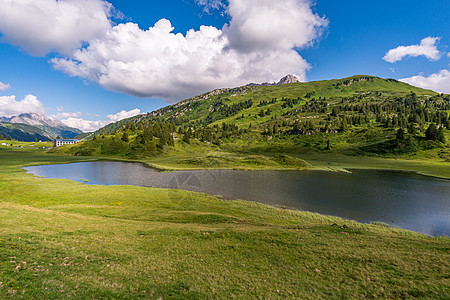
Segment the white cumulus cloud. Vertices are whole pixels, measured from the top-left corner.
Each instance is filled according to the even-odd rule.
[[[306,72],[310,66],[296,51],[312,44],[328,24],[327,20],[312,11],[312,2],[308,0],[228,0],[196,0],[196,4],[203,5],[207,9],[224,9],[231,21],[221,29],[210,26],[201,26],[199,30],[190,30],[183,34],[175,34],[171,22],[165,19],[160,20],[152,27],[143,30],[135,23],[112,24],[111,17],[113,6],[104,0],[27,0],[22,1],[0,0],[0,31],[7,42],[17,45],[35,55],[43,55],[55,51],[62,55],[51,58],[54,68],[72,76],[98,83],[103,88],[140,97],[158,97],[174,102],[217,88],[238,86],[251,82],[277,81],[286,74],[294,74],[302,81],[306,81]]]
[[[138,115],[142,112],[138,108],[128,111],[123,110],[114,114],[107,115],[107,120],[99,120],[93,121],[80,118],[83,114],[79,112],[75,113],[60,113],[56,115],[52,116],[53,117],[63,118],[60,121],[71,127],[77,128],[84,132],[90,132],[95,131],[111,123],[115,122],[131,117]]]
[[[69,117],[71,118],[64,119],[60,121],[70,127],[77,128],[84,132],[90,132],[98,130],[98,129],[103,127],[110,123],[110,121],[95,121],[85,120],[81,118]]]
[[[162,19],[147,30],[143,30],[133,23],[120,24],[111,28],[102,38],[91,40],[88,47],[76,51],[71,58],[56,58],[52,59],[55,68],[72,76],[76,76],[96,82],[106,89],[125,93],[140,97],[161,97],[172,103],[215,88],[236,86],[252,82],[275,81],[288,74],[294,74],[302,81],[306,80],[306,71],[310,66],[293,48],[308,46],[329,22],[311,11],[310,1],[304,0],[286,0],[281,3],[275,0],[253,1],[231,0],[227,11],[231,17],[231,23],[224,26],[223,30],[208,26],[201,26],[198,31],[190,30],[185,34],[174,34],[170,20]]]
[[[141,30],[136,24],[130,23],[118,25],[111,30],[104,39],[92,41],[88,48],[76,51],[73,59],[53,58],[54,67],[72,76],[78,76],[98,83],[106,89],[125,93],[140,97],[160,97],[173,102],[216,88],[241,85],[249,82],[274,81],[287,74],[296,74],[301,80],[305,80],[305,70],[309,68],[308,64],[296,51],[289,49],[276,49],[269,51],[255,51],[243,54],[233,49],[228,49],[228,40],[218,28],[202,26],[199,31],[189,30],[186,35],[172,33],[173,28],[168,20],[163,19],[147,30]]]
[[[10,88],[11,88],[10,84],[7,84],[0,82],[0,91],[4,91],[9,89]]]
[[[54,119],[65,119],[73,117],[75,118],[77,117],[81,117],[82,115],[82,113],[80,112],[62,112],[62,111],[54,115],[49,116]]]
[[[249,52],[257,50],[278,50],[282,49],[287,51],[295,47],[303,47],[308,45],[321,34],[321,29],[329,23],[326,19],[313,13],[311,9],[311,2],[304,0],[286,0],[282,1],[274,0],[231,0],[228,9],[228,13],[232,18],[230,24],[224,26],[224,32],[229,40],[229,46],[240,51]]]
[[[413,57],[424,56],[431,60],[438,60],[441,56],[441,52],[437,48],[436,43],[441,39],[437,37],[427,37],[422,39],[420,44],[418,45],[402,46],[389,50],[383,58],[386,62],[394,63],[401,60],[406,57]]]
[[[450,94],[450,71],[444,69],[437,73],[432,74],[428,77],[421,75],[419,75],[407,78],[400,79],[400,81],[419,87],[432,90],[437,92],[442,93]]]
[[[45,109],[43,103],[35,96],[30,94],[25,96],[23,100],[16,100],[16,96],[13,95],[9,96],[0,96],[0,116],[4,116],[7,117],[16,116],[23,113],[38,113],[45,114]]]
[[[128,111],[123,110],[115,114],[113,114],[107,115],[107,118],[112,121],[115,122],[128,118],[141,114],[141,113],[140,109],[136,109],[138,108]]]
[[[52,51],[56,51],[62,54],[70,55],[73,50],[82,46],[82,43],[101,36],[111,25],[110,18],[112,5],[106,1],[98,0],[0,0],[0,31],[3,35],[2,40],[20,47],[32,55],[42,56]]]

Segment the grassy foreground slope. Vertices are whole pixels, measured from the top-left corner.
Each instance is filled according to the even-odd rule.
[[[381,225],[367,225],[311,213],[277,209],[264,205],[240,201],[225,201],[209,195],[182,191],[126,186],[103,186],[85,185],[73,181],[36,178],[20,169],[22,165],[79,161],[77,157],[46,155],[34,152],[0,150],[0,298],[23,298],[60,299],[64,298],[183,299],[258,299],[289,298],[303,299],[336,298],[425,298],[446,299],[450,298],[450,238],[433,238],[406,231],[387,228]]]

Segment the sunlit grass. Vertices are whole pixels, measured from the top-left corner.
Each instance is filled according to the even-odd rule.
[[[368,225],[313,213],[285,210],[247,201],[226,201],[209,195],[183,191],[129,186],[102,186],[88,185],[68,180],[40,179],[19,169],[23,165],[80,161],[80,158],[50,155],[21,151],[0,151],[0,298],[50,299],[73,298],[212,299],[235,298],[239,299],[306,298],[405,298],[409,297],[445,299],[449,298],[450,238],[433,238],[409,231],[394,229],[378,224]]]

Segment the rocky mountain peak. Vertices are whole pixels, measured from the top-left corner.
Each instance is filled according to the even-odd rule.
[[[294,75],[287,75],[282,78],[276,83],[269,83],[267,82],[259,84],[255,83],[252,83],[246,85],[248,86],[273,86],[299,82],[298,78]]]
[[[275,85],[280,85],[292,83],[296,83],[300,81],[299,80],[295,75],[291,75],[291,74],[289,75],[284,76],[286,77],[281,78],[279,82]]]
[[[34,126],[41,125],[46,126],[44,125],[55,127],[67,127],[67,126],[58,120],[53,120],[40,113],[24,113],[12,118],[10,122],[13,123],[21,123]]]

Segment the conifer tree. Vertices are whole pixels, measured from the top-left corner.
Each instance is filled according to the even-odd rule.
[[[432,122],[426,130],[425,133],[426,138],[429,140],[437,140],[438,130],[436,124],[433,123]]]
[[[436,139],[437,140],[445,144],[446,143],[445,134],[444,136],[444,131],[443,127],[440,127],[437,132]]]

